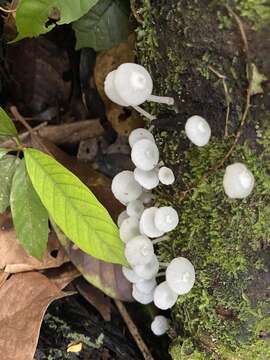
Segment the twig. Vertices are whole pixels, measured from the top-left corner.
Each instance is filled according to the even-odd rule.
[[[249,84],[248,87],[246,97],[246,103],[245,107],[240,124],[239,129],[235,137],[235,140],[233,144],[223,159],[214,169],[215,170],[223,166],[223,165],[233,152],[238,143],[241,136],[242,129],[245,123],[246,119],[248,115],[251,104],[251,100],[252,80],[252,72],[250,59],[249,48],[246,34],[241,20],[237,14],[227,5],[226,6],[226,7],[229,13],[234,17],[236,22],[237,22],[241,35],[247,59],[247,76]]]
[[[142,338],[137,328],[126,309],[126,308],[122,302],[118,300],[115,300],[115,303],[119,311],[129,330],[141,352],[145,360],[154,360],[148,348]]]
[[[16,12],[17,9],[6,9],[1,6],[0,7],[0,11],[7,13],[11,13]]]
[[[13,140],[6,140],[6,141],[0,144],[0,147],[4,148],[8,148],[13,146]],[[18,136],[19,140],[23,141],[24,140],[29,136],[30,132],[28,131],[27,131],[19,135]],[[42,123],[33,128],[33,131],[37,131],[47,126],[47,124],[49,123],[46,122]]]
[[[213,72],[216,76],[222,80],[224,90],[225,94],[226,103],[227,107],[226,113],[225,128],[224,137],[226,138],[228,135],[228,126],[230,110],[230,105],[231,101],[226,81],[226,76],[221,74],[211,66],[208,66],[209,70]]]
[[[40,146],[43,151],[48,154],[52,155],[48,148],[44,145],[40,139],[35,133],[33,129],[27,122],[24,118],[18,111],[16,106],[11,106],[10,109],[10,111],[17,120],[17,121],[21,122],[24,126],[29,132],[33,138],[34,139],[35,139]]]

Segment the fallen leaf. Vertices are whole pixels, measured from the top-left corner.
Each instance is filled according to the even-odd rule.
[[[40,37],[36,39],[26,39],[18,43],[8,46],[6,60],[10,70],[10,76],[8,85],[10,92],[10,97],[9,101],[17,106],[20,111],[26,116],[31,116],[36,115],[50,108],[56,108],[56,117],[65,109],[68,107],[72,89],[72,84],[71,80],[65,80],[65,75],[71,71],[71,65],[68,53],[63,46],[57,46],[57,43],[45,37]]]
[[[96,308],[105,321],[110,321],[111,319],[111,314],[110,299],[101,291],[89,283],[84,280],[83,278],[80,278],[75,281],[75,286],[80,294],[93,306]]]
[[[27,253],[19,243],[16,238],[16,234],[12,224],[10,216],[7,213],[0,216],[0,251],[1,255],[0,260],[0,269],[1,269],[8,273],[16,273],[25,271],[47,269],[61,266],[67,259],[65,252],[59,243],[54,233],[52,231],[49,235],[49,240],[48,247],[44,256],[43,261],[39,261],[27,254]]]
[[[69,344],[67,348],[67,352],[76,353],[80,352],[82,349],[82,343],[80,342],[78,343],[73,343]]]
[[[266,76],[264,74],[260,73],[257,67],[253,62],[251,65],[252,76],[251,77],[251,86],[250,84],[251,90],[251,95],[255,95],[263,93],[262,83],[268,80]]]
[[[10,274],[6,272],[2,271],[0,271],[0,287],[5,283],[8,278]]]
[[[144,123],[142,119],[137,113],[133,112],[128,108],[122,107],[110,101],[105,94],[104,89],[104,81],[108,73],[115,69],[124,62],[134,62],[134,35],[130,35],[127,42],[123,42],[109,51],[98,54],[96,61],[95,72],[94,71],[96,85],[99,93],[106,107],[106,114],[114,129],[120,134],[128,134],[135,128],[143,126]]]
[[[124,301],[133,301],[131,284],[124,276],[122,272],[122,268],[120,265],[108,263],[97,259],[85,253],[78,248],[65,236],[55,224],[52,225],[57,234],[58,239],[66,251],[70,260],[80,272],[87,281],[99,289],[107,295],[113,298]]]
[[[35,351],[39,335],[41,323],[46,310],[51,302],[67,295],[64,292],[60,291],[59,288],[43,275],[37,272],[30,272],[11,276],[0,289],[0,299],[1,303],[0,314],[0,354],[7,360],[32,360],[34,356]]]
[[[61,290],[62,290],[71,282],[75,279],[81,276],[81,274],[72,263],[69,262],[64,264],[61,267],[57,268],[47,269],[44,273],[44,275],[48,278]]]

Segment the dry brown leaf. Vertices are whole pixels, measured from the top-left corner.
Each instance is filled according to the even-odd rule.
[[[66,295],[65,293],[59,290],[59,288],[43,275],[37,272],[16,274],[11,276],[0,289],[0,300],[1,304],[0,311],[0,350],[1,358],[7,360],[31,360],[33,359],[38,340],[41,323],[46,310],[51,302]]]
[[[72,263],[68,262],[69,263],[64,264],[60,267],[46,270],[44,273],[60,290],[62,290],[71,282],[75,279],[81,276],[81,274]]]
[[[15,273],[34,270],[38,270],[52,268],[61,266],[67,259],[65,252],[59,243],[56,236],[52,231],[49,235],[49,240],[47,249],[42,262],[29,255],[28,254],[19,243],[16,238],[16,234],[11,222],[9,214],[5,214],[0,216],[0,251],[1,255],[0,260],[0,269],[8,273]]]
[[[1,287],[4,283],[5,283],[7,279],[10,274],[6,272],[2,271],[0,271],[0,289]]]
[[[127,62],[134,62],[134,36],[132,33],[129,37],[127,42],[123,42],[109,51],[100,53],[97,57],[95,69],[95,80],[98,91],[105,105],[106,109],[106,114],[108,119],[111,123],[114,129],[120,134],[127,134],[135,128],[143,126],[144,122],[137,114],[132,112],[128,109],[115,104],[108,99],[105,94],[104,89],[104,82],[105,78],[110,71],[114,70],[121,64]]]

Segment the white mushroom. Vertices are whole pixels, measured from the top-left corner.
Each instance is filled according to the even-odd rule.
[[[144,304],[145,305],[151,303],[153,300],[153,291],[147,294],[144,293],[140,291],[139,290],[136,285],[137,284],[133,284],[132,295],[134,299],[140,303]]]
[[[203,118],[197,115],[194,115],[187,120],[185,127],[185,131],[187,136],[191,142],[198,146],[203,146],[207,144],[208,143],[211,136],[211,129],[207,121]]]
[[[153,292],[154,288],[156,287],[157,283],[155,278],[152,278],[148,280],[140,280],[135,284],[138,290],[143,293],[148,294],[152,292]]]
[[[141,233],[151,238],[156,238],[161,236],[165,233],[164,232],[159,230],[156,226],[155,223],[155,216],[158,209],[159,208],[154,207],[150,207],[150,208],[144,210],[139,223]]]
[[[159,309],[166,310],[170,308],[176,303],[178,295],[174,292],[172,290],[168,285],[166,281],[165,281],[161,283],[155,288],[154,295],[154,302],[155,306],[159,308]]]
[[[125,277],[129,282],[134,283],[138,282],[142,280],[142,278],[141,278],[136,274],[134,270],[131,269],[126,267],[122,267],[122,272]]]
[[[128,140],[129,140],[130,147],[132,148],[134,144],[140,140],[145,139],[147,139],[155,143],[155,140],[151,132],[143,128],[138,128],[134,130],[130,133]]]
[[[154,255],[151,260],[151,261],[144,265],[138,265],[133,267],[134,272],[141,278],[148,280],[156,276],[158,272],[159,268],[159,262],[156,256],[157,255]]]
[[[115,88],[114,81],[116,70],[114,70],[107,75],[104,84],[104,90],[107,97],[112,101],[117,104],[121,106],[129,106],[120,96],[116,90]]]
[[[158,176],[160,182],[165,185],[170,185],[174,183],[175,179],[175,177],[173,171],[169,168],[164,166],[159,169]]]
[[[117,222],[118,227],[120,228],[121,225],[123,221],[129,217],[129,215],[128,215],[126,210],[125,210],[121,212],[118,217]]]
[[[161,207],[157,209],[154,220],[156,228],[158,228],[162,233],[171,231],[176,228],[177,224],[178,226],[179,219],[178,215],[176,211],[173,207],[169,206],[167,207]]]
[[[223,182],[224,190],[227,196],[231,198],[240,199],[246,198],[252,191],[254,187],[255,181],[253,175],[244,164],[240,163],[234,163],[234,164],[227,166],[224,177]]]
[[[146,189],[149,190],[153,189],[153,188],[157,187],[158,183],[159,183],[159,179],[157,174],[157,170],[155,169],[147,171],[137,168],[135,168],[134,173],[134,177],[137,182]]]
[[[195,281],[195,270],[191,262],[187,259],[183,257],[180,257],[173,259],[166,269],[166,280],[168,284],[172,291],[179,295],[181,294],[185,294],[189,292],[193,286]]]
[[[123,221],[120,227],[120,237],[122,241],[126,243],[135,237],[140,235],[139,222],[138,217],[134,216],[130,217],[129,217]]]
[[[169,327],[169,320],[165,317],[161,315],[157,315],[159,316],[156,316],[151,324],[151,329],[153,333],[157,336],[160,336],[164,334],[168,331]]]
[[[113,178],[111,188],[114,195],[117,200],[126,205],[129,202],[138,198],[139,198],[142,193],[142,188],[136,181],[134,177],[134,175],[132,171],[123,171],[119,173]]]
[[[125,250],[125,255],[128,262],[131,266],[142,265],[147,264],[152,258],[154,254],[154,250],[152,242],[145,236],[141,235],[134,238],[127,242]]]
[[[141,140],[140,140],[134,144],[131,153],[131,158],[136,167],[142,170],[148,171],[154,169],[157,164],[158,164],[159,158],[159,151],[155,143],[147,139],[143,139]]]

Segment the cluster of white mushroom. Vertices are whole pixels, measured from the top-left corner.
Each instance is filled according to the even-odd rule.
[[[159,151],[152,134],[146,129],[140,128],[133,131],[129,137],[129,143],[131,147],[131,159],[136,167],[134,171],[123,171],[116,175],[112,182],[112,191],[114,195],[127,208],[119,215],[118,222],[121,238],[125,244],[125,255],[131,268],[123,267],[123,274],[133,285],[133,298],[144,305],[153,301],[156,306],[163,310],[169,309],[176,303],[178,296],[188,293],[194,285],[195,279],[195,269],[189,260],[183,257],[174,258],[169,264],[160,264],[158,259],[154,252],[154,244],[167,238],[164,234],[175,229],[179,221],[178,214],[172,206],[160,207],[151,206],[154,198],[151,190],[158,186],[159,182],[165,185],[172,185],[175,180],[172,170],[164,166],[159,168]],[[131,63],[125,63],[107,75],[104,86],[106,95],[114,102],[122,106],[131,106],[151,120],[156,118],[138,106],[146,101],[153,101],[173,105],[174,101],[172,98],[156,96],[152,95],[153,83],[150,75],[144,67]],[[226,168],[223,182],[224,190],[228,197],[241,199],[247,197],[251,192],[254,186],[254,176],[243,163],[234,163]],[[211,129],[207,121],[202,117],[195,115],[188,119],[185,126],[185,132],[190,141],[199,147],[204,146],[209,142],[211,135]],[[152,331],[157,335],[163,335],[168,329],[169,325],[168,319],[160,315],[155,318],[151,325]],[[165,281],[157,284],[156,277],[161,266],[166,266]]]
[[[169,264],[161,264],[166,268],[166,280],[157,285],[156,279],[160,266],[159,261],[154,251],[154,244],[167,238],[165,234],[175,229],[179,221],[178,213],[173,207],[169,206],[158,207],[152,206],[153,197],[151,190],[160,184],[171,185],[175,180],[172,170],[166,167],[158,168],[159,158],[159,152],[152,134],[148,130],[139,128],[131,132],[128,140],[131,147],[131,158],[136,167],[134,171],[122,171],[113,178],[112,185],[112,191],[117,200],[126,206],[126,210],[119,215],[118,224],[120,231],[120,237],[125,244],[125,255],[130,267],[123,267],[123,274],[133,285],[133,298],[143,304],[154,302],[157,307],[163,310],[170,308],[176,303],[178,295],[188,293],[195,282],[195,273],[193,265],[186,259],[181,257],[175,259]],[[161,315],[155,319],[151,326],[154,332],[160,335],[168,330],[168,321]]]

